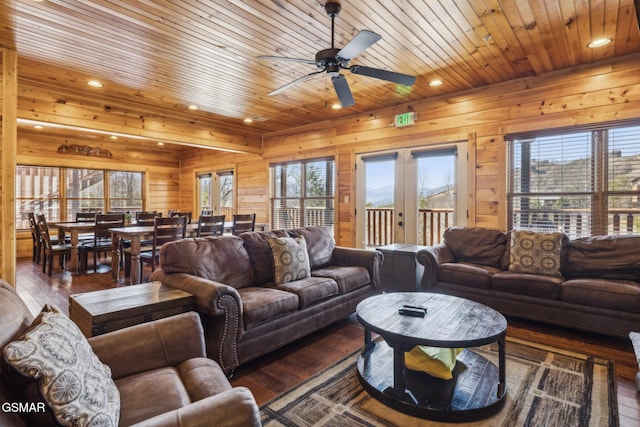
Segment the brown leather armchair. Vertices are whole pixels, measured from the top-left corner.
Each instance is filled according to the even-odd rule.
[[[244,387],[232,387],[217,363],[206,357],[203,330],[199,317],[195,312],[191,312],[123,329],[88,339],[92,348],[101,361],[110,367],[113,378],[120,393],[120,426],[261,426],[258,407],[250,391]],[[21,336],[31,323],[32,317],[24,303],[9,285],[0,281],[0,322],[3,326],[0,336],[0,348]],[[0,381],[0,402],[14,402],[22,398],[15,395],[15,385],[5,384],[6,374]],[[0,425],[23,426],[25,421],[30,425],[34,420],[22,419],[14,414],[0,414]]]

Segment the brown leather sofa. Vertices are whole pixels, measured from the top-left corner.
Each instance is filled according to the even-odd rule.
[[[628,337],[629,331],[640,330],[640,236],[596,236],[564,241],[560,256],[560,277],[509,271],[511,234],[496,230],[468,227],[453,227],[445,230],[443,243],[420,250],[416,255],[417,261],[425,267],[420,290],[448,294],[463,297],[485,304],[507,315],[565,326],[615,336]]]
[[[150,278],[193,294],[204,325],[208,356],[217,361],[228,374],[241,364],[281,347],[353,313],[357,304],[365,298],[379,291],[379,267],[383,258],[379,252],[335,246],[332,232],[327,227],[304,227],[295,229],[244,233],[238,236],[191,238],[165,244],[161,249],[160,258],[161,269],[155,271]],[[272,255],[268,240],[273,237],[297,237],[304,236],[311,268],[311,276],[278,285],[274,284],[274,271]]]
[[[192,312],[116,331],[88,339],[92,349],[102,362],[109,366],[120,395],[120,426],[257,426],[261,425],[258,407],[250,391],[243,387],[232,388],[220,367],[210,359],[206,358],[202,327],[197,314]],[[4,405],[0,413],[0,425],[4,427],[54,425],[51,413],[34,412],[28,413],[13,412],[11,404],[24,403],[27,396],[31,396],[33,402],[42,402],[34,380],[26,379],[16,383],[16,377],[20,375],[1,358],[2,374],[0,381],[0,404]],[[8,284],[0,282],[0,349],[10,342],[21,337],[31,324],[33,318],[25,304]]]

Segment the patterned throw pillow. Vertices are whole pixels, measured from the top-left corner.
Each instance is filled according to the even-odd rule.
[[[111,377],[111,369],[103,364],[93,352],[90,345],[77,326],[66,316],[56,311],[43,311],[21,340],[10,342],[4,349],[5,360],[22,374],[37,380],[43,398],[53,411],[58,422],[65,426],[118,426],[120,410],[120,396],[115,384]]]
[[[561,277],[560,266],[560,257],[563,244],[566,239],[566,235],[561,232],[544,233],[538,232],[519,230],[512,230],[511,235],[510,260],[509,271],[520,273],[526,273]]]
[[[276,285],[292,281],[306,278],[310,276],[310,265],[306,242],[304,237],[291,238],[289,237],[282,237],[280,238],[269,238],[268,243],[271,248],[274,268],[274,281]]]

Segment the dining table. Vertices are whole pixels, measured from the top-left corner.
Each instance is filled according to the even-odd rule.
[[[79,236],[82,234],[91,234],[95,232],[95,223],[93,222],[57,221],[59,222],[53,222],[48,226],[58,228],[59,242],[64,242],[67,232],[70,236],[71,252],[69,269],[72,274],[76,274],[79,273],[79,252],[78,248],[79,244]]]
[[[109,230],[111,234],[112,242],[112,277],[114,282],[117,282],[119,278],[120,242],[121,239],[130,241],[131,269],[131,285],[139,284],[141,281],[139,254],[140,255],[142,246],[141,242],[147,240],[152,240],[154,235],[154,225],[143,226],[131,225],[130,226],[111,228]],[[195,236],[198,227],[197,223],[187,224],[186,233],[187,236]]]

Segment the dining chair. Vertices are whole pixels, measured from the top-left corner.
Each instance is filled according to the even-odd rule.
[[[38,227],[37,221],[34,212],[29,212],[28,217],[29,225],[31,233],[33,245],[32,259],[34,263],[38,264],[40,263],[42,248],[42,244]]]
[[[111,234],[109,230],[111,228],[124,227],[124,213],[120,213],[116,214],[97,214],[95,217],[95,230],[92,242],[87,242],[82,244],[82,250],[80,255],[82,258],[81,264],[84,272],[87,268],[87,260],[89,251],[93,253],[94,271],[97,272],[98,262],[98,254],[110,252],[112,247],[111,242]]]
[[[154,212],[144,212],[140,211],[136,213],[136,226],[153,226],[155,222],[155,218],[162,216],[162,213]]]
[[[52,268],[54,256],[58,255],[60,262],[60,264],[63,268],[65,259],[70,257],[72,248],[71,244],[65,243],[57,244],[53,244],[50,235],[46,219],[44,215],[38,215],[37,218],[38,229],[42,243],[43,257],[42,255],[43,263],[43,273],[46,272],[50,277],[52,274]]]
[[[210,216],[214,215],[214,211],[212,210],[202,210],[200,214],[200,216]]]
[[[254,214],[233,214],[232,235],[237,235],[249,231],[254,231],[255,227],[255,219],[256,215]]]
[[[192,220],[192,212],[171,211],[170,212],[170,217],[182,216],[186,217],[188,225],[189,224],[190,224]]]
[[[184,239],[186,235],[186,228],[187,222],[185,216],[175,216],[171,217],[159,217],[155,219],[152,247],[152,251],[143,252],[139,254],[140,264],[140,272],[142,280],[142,272],[145,264],[150,264],[153,272],[159,264],[159,255],[160,247],[165,243],[176,240]]]
[[[198,220],[197,237],[215,236],[219,236],[223,234],[224,230],[224,224],[226,217],[225,215],[201,215]]]
[[[96,212],[76,212],[75,217],[75,222],[94,222],[95,218],[98,213]]]

